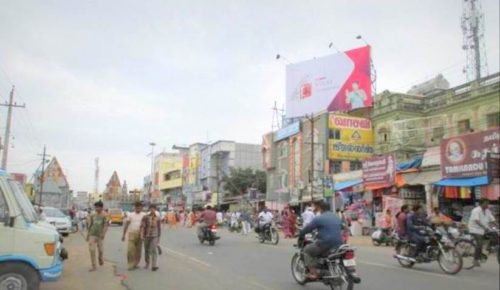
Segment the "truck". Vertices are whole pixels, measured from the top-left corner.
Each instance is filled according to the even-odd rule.
[[[19,290],[39,290],[41,282],[56,281],[61,277],[64,266],[63,262],[67,257],[67,252],[63,247],[58,233],[55,229],[40,221],[36,212],[30,201],[19,185],[7,172],[0,170],[0,289]]]

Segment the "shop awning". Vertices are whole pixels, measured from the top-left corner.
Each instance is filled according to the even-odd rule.
[[[364,181],[361,179],[357,179],[355,180],[351,180],[340,182],[335,183],[334,186],[334,190],[336,191],[340,191],[344,189],[349,188],[360,184]]]
[[[415,159],[397,164],[396,169],[398,171],[404,171],[410,169],[416,168],[420,168],[421,164],[422,164],[423,156],[419,156],[415,158]]]
[[[413,172],[405,173],[403,175],[404,179],[404,183],[407,185],[424,185],[431,184],[440,180],[441,178],[441,172],[438,170],[434,170],[432,171]]]
[[[480,186],[489,184],[489,181],[487,176],[481,176],[479,177],[467,178],[447,179],[443,179],[434,183],[434,185],[443,186],[465,187]]]

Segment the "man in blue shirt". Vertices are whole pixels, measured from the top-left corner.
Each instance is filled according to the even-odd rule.
[[[310,233],[316,229],[318,232],[317,239],[314,243],[307,245],[304,249],[304,260],[305,266],[307,266],[309,270],[309,279],[315,280],[319,277],[316,270],[317,264],[317,258],[327,252],[332,248],[336,248],[343,244],[341,236],[342,226],[342,221],[338,216],[331,212],[329,204],[325,202],[314,203],[315,211],[320,214],[312,220],[305,228],[303,228],[299,235],[299,239],[303,240],[306,234]]]

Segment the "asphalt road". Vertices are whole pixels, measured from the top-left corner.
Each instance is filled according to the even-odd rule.
[[[227,232],[223,230],[219,231],[221,238],[215,246],[200,245],[195,235],[194,229],[182,229],[164,230],[164,234],[160,243],[164,252],[159,259],[160,270],[156,272],[147,271],[142,269],[130,272],[126,271],[126,243],[120,241],[122,227],[112,227],[106,239],[105,246],[105,255],[107,259],[116,262],[119,271],[125,278],[125,285],[131,290],[165,290],[202,290],[206,289],[229,290],[263,290],[328,289],[323,284],[313,283],[302,286],[295,283],[290,273],[290,261],[295,249],[291,240],[281,240],[278,246],[259,244],[254,234],[247,236]],[[463,270],[455,276],[445,275],[436,263],[416,265],[413,269],[402,268],[392,256],[392,248],[366,246],[358,248],[356,254],[357,270],[363,281],[354,289],[375,290],[423,290],[459,290],[464,289],[499,290],[499,266],[493,256],[481,269]]]

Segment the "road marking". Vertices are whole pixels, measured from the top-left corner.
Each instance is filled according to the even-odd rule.
[[[268,287],[255,281],[249,281],[247,280],[250,284],[257,287],[261,289],[268,290],[275,290],[273,289]]]
[[[164,248],[164,251],[166,251],[175,256],[182,258],[188,259],[198,264],[202,265],[206,267],[211,267],[211,264],[208,263],[191,256],[189,256],[183,253],[173,250],[169,248]]]

